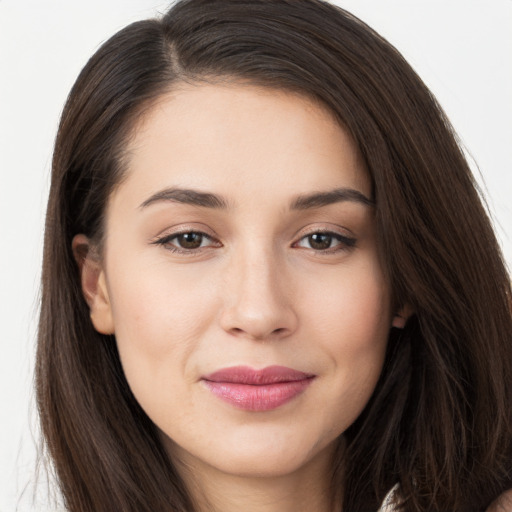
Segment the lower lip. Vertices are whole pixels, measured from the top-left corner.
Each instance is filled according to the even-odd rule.
[[[249,411],[269,411],[277,408],[290,401],[306,390],[314,378],[307,378],[302,380],[259,385],[253,385],[225,382],[215,382],[204,380],[205,385],[213,394],[237,408]]]

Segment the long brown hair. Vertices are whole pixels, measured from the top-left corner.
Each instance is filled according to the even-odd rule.
[[[304,93],[326,105],[356,141],[372,180],[382,264],[397,307],[406,303],[415,311],[403,330],[391,330],[385,366],[374,394],[361,416],[345,433],[347,445],[333,467],[333,492],[343,486],[343,509],[352,512],[376,509],[387,491],[398,482],[404,511],[481,511],[512,482],[512,326],[510,282],[492,228],[453,130],[435,99],[403,58],[390,44],[354,16],[321,0],[182,0],[161,18],[133,23],[109,39],[88,62],[71,91],[62,116],[55,149],[45,237],[41,306],[36,373],[37,396],[43,434],[67,508],[72,512],[129,511],[193,511],[191,498],[156,434],[155,427],[136,402],[123,375],[114,337],[99,334],[92,326],[71,247],[72,236],[81,233],[101,241],[105,205],[111,191],[123,178],[125,145],[138,119],[155,100],[181,81],[244,80],[261,86]]]

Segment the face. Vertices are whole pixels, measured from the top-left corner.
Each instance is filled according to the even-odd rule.
[[[83,283],[95,327],[102,332],[115,334],[125,375],[136,399],[160,431],[171,454],[190,465],[202,465],[235,475],[281,475],[291,473],[330,453],[336,439],[352,424],[367,403],[381,371],[391,321],[390,297],[377,256],[370,182],[353,141],[322,106],[297,95],[244,85],[185,85],[159,100],[141,122],[129,146],[127,176],[113,193],[107,207],[105,245],[101,262],[84,265]]]

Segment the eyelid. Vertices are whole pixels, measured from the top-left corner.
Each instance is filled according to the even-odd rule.
[[[349,238],[355,238],[355,235],[347,228],[336,224],[326,223],[315,223],[308,226],[297,231],[296,237],[301,237],[316,233],[330,233]]]
[[[195,233],[199,233],[213,239],[217,238],[216,234],[206,225],[202,223],[182,223],[172,226],[168,226],[164,229],[163,229],[155,236],[148,241],[155,242],[165,237],[176,236],[181,234],[194,232]]]

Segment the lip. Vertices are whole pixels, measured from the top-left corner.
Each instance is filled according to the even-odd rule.
[[[237,366],[219,370],[202,377],[202,381],[209,390],[216,396],[237,408],[249,411],[269,411],[277,408],[290,401],[306,390],[316,375],[303,372],[282,366],[271,366],[258,370],[245,366]]]

